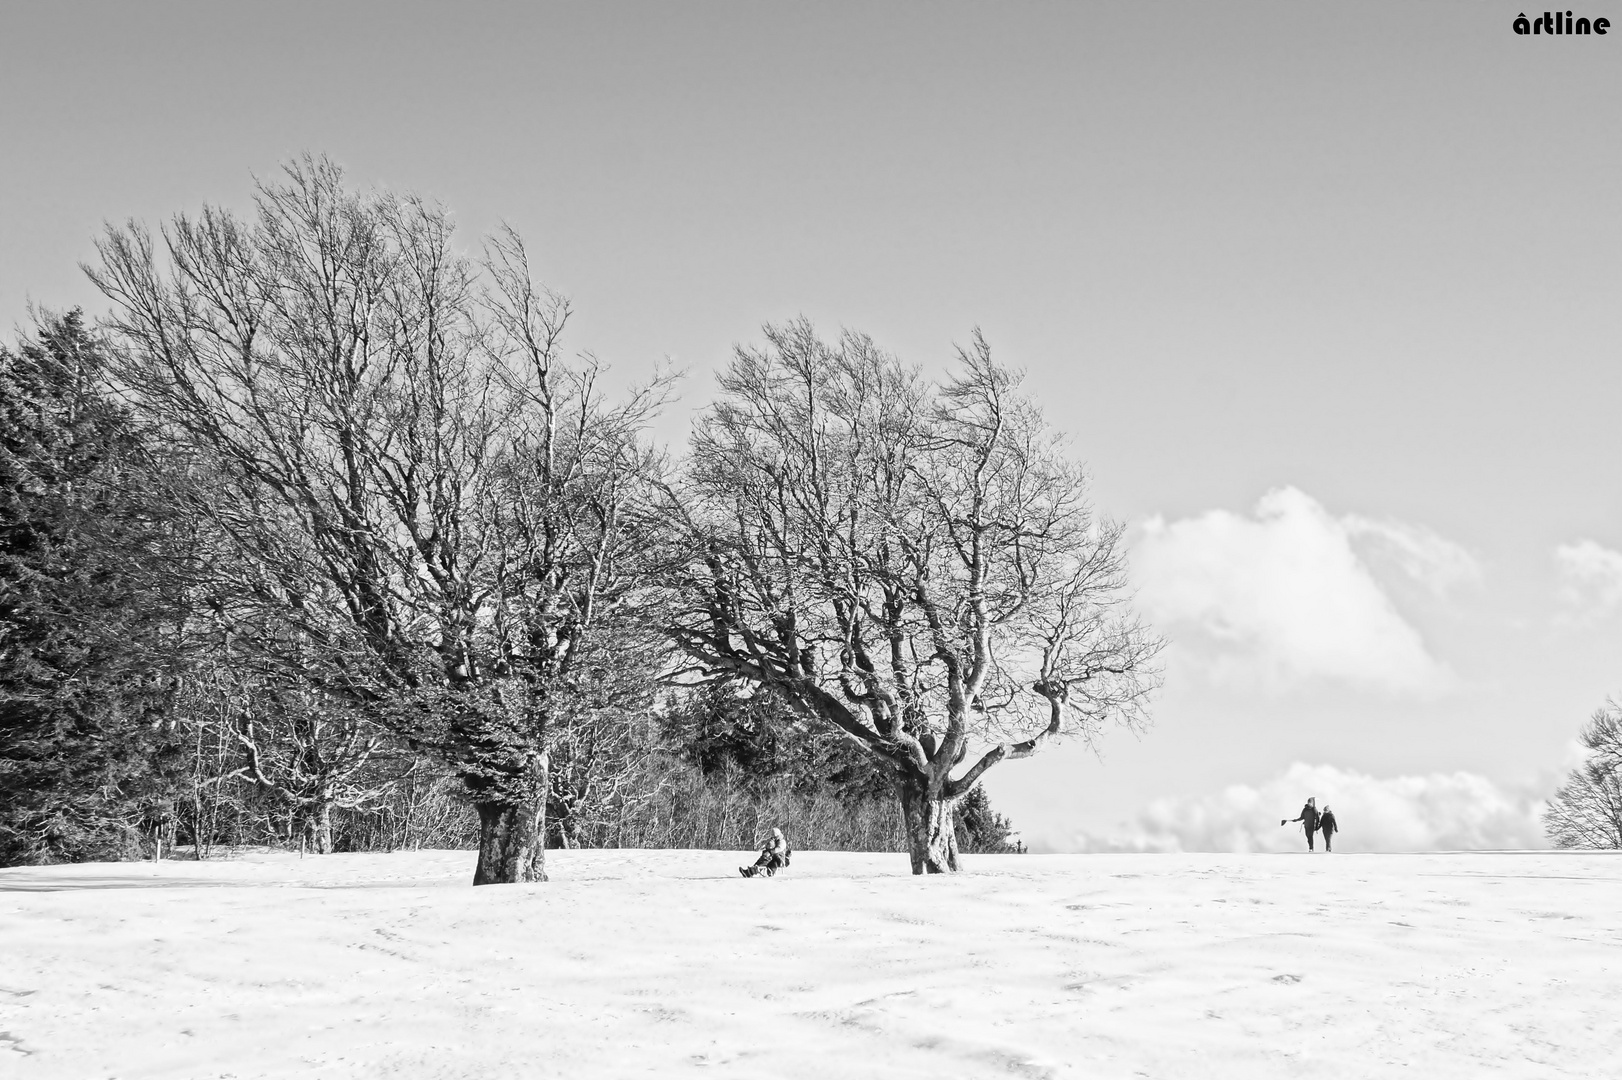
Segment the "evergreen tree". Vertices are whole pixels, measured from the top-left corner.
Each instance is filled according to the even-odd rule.
[[[954,823],[960,850],[969,853],[1012,853],[1024,851],[1023,845],[1015,839],[1016,835],[1012,821],[993,810],[983,785],[973,789],[958,805]]]
[[[851,799],[892,798],[890,778],[882,766],[841,735],[808,723],[772,687],[752,687],[738,680],[718,680],[699,687],[665,719],[665,735],[679,758],[699,767],[706,775],[731,771],[753,790],[778,777],[786,777],[798,792],[828,787]]]
[[[0,346],[0,865],[123,857],[137,846],[139,817],[157,792],[165,729],[161,707],[173,684],[158,659],[165,609],[150,569],[163,541],[161,520],[144,501],[140,445],[131,417],[99,390],[104,356],[76,312],[43,322],[36,337],[13,350]]]

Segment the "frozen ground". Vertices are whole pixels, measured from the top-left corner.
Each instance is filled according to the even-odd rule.
[[[549,885],[470,889],[471,854],[438,852],[300,858],[277,854],[222,860],[0,870],[0,1075],[17,1080],[257,1077],[523,1077],[1056,1077],[1271,1078],[1616,1076],[1622,1032],[1622,857],[1560,853],[1005,856],[972,858],[957,878],[910,878],[904,857],[805,852],[776,880],[741,880],[729,852],[553,852]]]

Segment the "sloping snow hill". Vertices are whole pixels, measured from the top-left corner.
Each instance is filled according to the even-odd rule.
[[[904,856],[804,852],[775,880],[741,880],[728,852],[584,851],[551,853],[552,883],[472,889],[469,852],[327,856],[256,855],[200,863],[116,864],[0,870],[0,1076],[22,1080],[256,1077],[372,1078],[873,1077],[1313,1077],[1614,1077],[1622,1035],[1622,858],[1598,853],[995,856],[967,859],[967,872],[952,878],[911,878]]]

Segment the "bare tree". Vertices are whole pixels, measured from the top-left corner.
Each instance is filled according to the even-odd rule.
[[[235,768],[225,776],[242,776],[275,797],[294,813],[305,850],[328,855],[333,849],[333,810],[367,811],[381,806],[395,786],[410,776],[421,763],[350,695],[333,693],[322,686],[330,680],[312,676],[324,658],[308,655],[306,664],[292,670],[283,669],[279,662],[310,652],[298,643],[287,644],[269,633],[258,641],[259,659],[226,653],[215,670],[216,686],[230,738],[237,751]]]
[[[1583,764],[1572,771],[1550,801],[1543,815],[1545,833],[1557,848],[1622,849],[1622,706],[1609,700],[1605,707],[1596,711],[1579,736],[1589,754]]]
[[[476,884],[544,879],[543,835],[547,785],[546,737],[554,690],[568,681],[568,653],[614,603],[604,597],[618,574],[626,505],[651,457],[634,447],[637,424],[660,398],[655,390],[616,410],[606,408],[590,379],[557,362],[567,305],[532,286],[518,238],[504,233],[481,264],[455,253],[448,214],[421,199],[349,192],[335,164],[309,157],[286,168],[283,182],[259,184],[251,223],[214,208],[174,219],[157,241],[140,226],[108,230],[91,277],[116,306],[110,329],[123,352],[122,377],[140,405],[190,443],[220,479],[217,497],[201,508],[257,574],[245,597],[270,608],[322,652],[321,687],[452,766],[481,817]]]
[[[643,428],[665,401],[674,381],[666,372],[612,404],[598,386],[600,367],[589,355],[576,365],[563,364],[559,346],[570,312],[565,300],[534,285],[523,244],[509,229],[487,242],[489,350],[501,360],[505,388],[513,407],[508,444],[488,513],[499,553],[488,600],[492,661],[509,708],[519,703],[549,740],[547,757],[517,831],[500,821],[495,833],[525,836],[523,851],[512,845],[480,855],[483,860],[543,857],[547,798],[564,810],[578,806],[585,777],[602,781],[638,712],[647,708],[662,660],[662,641],[650,632],[649,615],[661,602],[647,571],[661,524],[652,510],[665,462],[640,438]],[[553,782],[550,775],[551,742],[565,753],[565,774]],[[472,775],[468,787],[477,800],[485,777]]]
[[[701,676],[741,676],[773,687],[804,714],[851,737],[893,771],[915,873],[954,871],[958,865],[952,810],[988,769],[1005,760],[1030,756],[1064,733],[1089,735],[1111,720],[1140,726],[1159,673],[1153,664],[1161,642],[1130,612],[1121,525],[1095,518],[1087,504],[1085,473],[977,333],[948,380],[931,386],[858,334],[828,345],[803,321],[766,330],[765,348],[740,348],[721,380],[722,396],[701,421],[674,508],[685,521],[674,579],[683,601],[670,630]]]
[[[648,713],[629,713],[613,708],[586,710],[554,728],[549,747],[552,778],[548,813],[551,835],[558,847],[573,848],[601,834],[626,805],[653,794],[640,789],[650,761],[662,750]]]

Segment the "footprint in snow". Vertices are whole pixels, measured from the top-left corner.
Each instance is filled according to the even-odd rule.
[[[6,1031],[0,1031],[0,1050],[14,1052],[26,1056],[33,1056],[33,1051],[24,1047],[21,1041]]]

